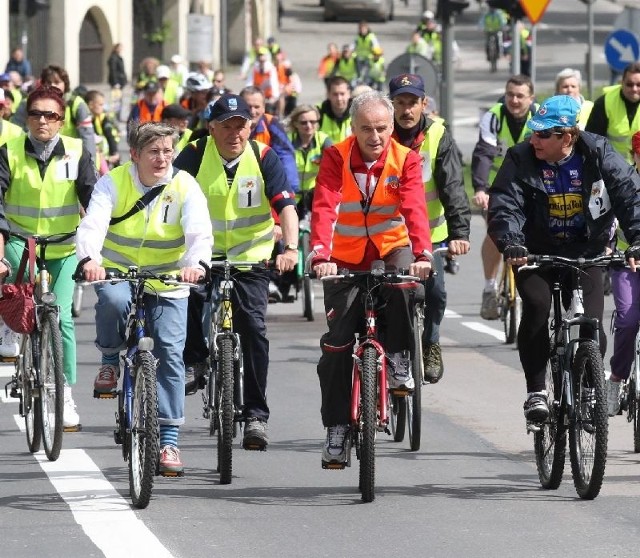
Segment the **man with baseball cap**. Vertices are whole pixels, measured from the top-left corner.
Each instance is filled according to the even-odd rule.
[[[435,248],[442,243],[448,243],[449,253],[453,256],[465,254],[469,251],[470,218],[471,214],[468,200],[464,187],[461,154],[453,138],[442,122],[435,121],[425,115],[427,99],[424,83],[421,77],[415,74],[400,74],[389,81],[389,93],[394,109],[394,139],[418,153],[422,159],[422,173],[432,242]],[[426,285],[426,297],[423,339],[424,380],[435,383],[441,379],[444,370],[439,339],[439,326],[443,318],[446,305],[443,258],[435,256],[431,266],[438,272]]]
[[[207,196],[211,220],[214,224],[214,238],[213,259],[230,259],[236,261],[261,261],[270,259],[274,244],[272,210],[279,216],[285,251],[276,258],[275,267],[279,272],[293,270],[298,261],[298,221],[294,196],[279,158],[267,145],[248,139],[251,132],[251,113],[248,103],[239,95],[226,94],[207,106],[205,113],[210,135],[188,144],[175,161],[175,166],[192,174]],[[243,443],[244,449],[265,450],[268,444],[267,427],[269,412],[266,397],[266,389],[269,358],[265,322],[268,299],[269,274],[266,270],[251,270],[236,274],[233,293],[234,329],[240,335],[244,364],[244,405],[245,425]],[[208,350],[204,332],[209,330],[202,320],[204,301],[201,293],[191,292],[187,341],[184,357],[186,366],[194,371],[188,391],[193,394],[202,383],[199,377],[205,372]]]
[[[612,146],[606,138],[580,130],[578,126],[580,107],[575,99],[565,94],[546,99],[526,125],[533,131],[531,137],[509,149],[492,185],[488,211],[488,234],[502,254],[507,265],[524,265],[529,253],[591,258],[605,252],[615,215],[630,245],[625,254],[633,271],[640,262],[640,179],[637,173]],[[548,325],[552,288],[556,275],[547,268],[516,273],[516,285],[522,301],[522,317],[518,333],[518,351],[525,375],[528,395],[524,405],[525,418],[529,423],[540,424],[549,416],[549,403],[545,380],[550,347]],[[600,268],[593,267],[583,270],[583,302],[586,316],[602,321],[604,304],[603,275]],[[600,348],[603,355],[606,349],[606,336],[600,327]],[[588,337],[593,333],[588,326],[582,326],[581,337]]]

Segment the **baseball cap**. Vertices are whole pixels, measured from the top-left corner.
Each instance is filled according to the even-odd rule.
[[[11,81],[11,77],[10,77],[9,73],[4,73],[0,74],[0,83],[1,81],[5,81],[7,82]]]
[[[158,82],[154,80],[150,81],[148,81],[145,85],[143,89],[144,92],[154,93],[158,91],[160,88]]]
[[[556,95],[545,100],[541,105],[533,117],[527,122],[527,126],[534,131],[539,131],[557,127],[572,127],[577,125],[580,109],[580,105],[574,98],[567,95]]]
[[[240,96],[235,94],[228,93],[223,95],[214,102],[209,104],[205,110],[204,116],[207,121],[211,121],[222,122],[230,118],[237,116],[241,117],[247,120],[251,120],[250,108],[244,99]]]
[[[171,58],[171,62],[175,64],[179,64],[182,63],[183,59],[181,55],[177,54],[174,54]]]
[[[169,104],[162,110],[161,117],[163,120],[172,118],[179,119],[186,119],[191,116],[191,112],[185,108],[178,104]]]
[[[422,17],[429,20],[435,19],[435,17],[434,12],[430,10],[427,10],[423,12]]]
[[[389,96],[391,99],[400,94],[407,93],[422,98],[426,95],[423,79],[418,74],[401,74],[391,79],[389,83]]]
[[[156,75],[158,79],[163,79],[172,77],[171,76],[171,70],[168,66],[164,65],[161,65],[157,67],[156,71]]]

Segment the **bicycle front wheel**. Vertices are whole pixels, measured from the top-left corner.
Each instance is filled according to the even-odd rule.
[[[360,428],[360,487],[363,502],[372,502],[375,497],[375,448],[377,405],[377,353],[374,347],[368,345],[363,352],[361,375],[360,409],[361,413]]]
[[[302,288],[303,316],[309,321],[314,321],[315,297],[314,287],[311,279],[303,275],[302,280]],[[302,234],[302,243],[301,247],[302,251],[303,262],[305,262],[310,252],[310,234],[306,232]]]
[[[72,301],[72,315],[75,319],[80,316],[82,310],[82,306],[83,294],[84,286],[78,283],[74,284],[74,291]]]
[[[216,384],[216,414],[218,421],[217,428],[217,452],[218,470],[220,474],[220,484],[230,484],[232,480],[232,446],[234,431],[234,375],[233,342],[230,337],[222,337],[220,343],[218,370],[218,380]]]
[[[390,390],[388,390],[388,408],[392,435],[395,442],[401,442],[404,440],[407,416],[407,402],[404,396],[399,396],[392,394]]]
[[[407,403],[408,425],[410,447],[411,451],[419,451],[421,444],[421,391],[423,380],[422,331],[423,333],[423,314],[421,309],[416,307],[414,314],[414,348],[412,356],[412,372],[414,380],[414,390],[406,399]]]
[[[46,456],[51,461],[55,461],[59,456],[62,444],[63,430],[64,390],[63,359],[61,335],[57,318],[57,312],[53,309],[46,309],[42,315],[40,335],[39,361],[40,383],[40,390],[43,443]]]
[[[573,370],[575,417],[570,427],[569,437],[572,472],[575,487],[579,496],[584,499],[594,499],[599,493],[604,476],[607,452],[608,436],[608,422],[606,398],[604,383],[604,366],[598,345],[593,340],[579,344],[573,363]]]
[[[635,371],[632,371],[632,375],[629,382],[628,401],[628,405],[629,421],[633,421],[633,430],[634,452],[636,453],[640,452],[640,402],[637,398],[636,391],[636,375]]]
[[[558,369],[558,362],[550,359],[547,365],[546,380],[546,390],[549,395],[549,418],[541,426],[540,430],[534,434],[534,448],[539,479],[542,487],[546,489],[557,489],[561,483],[566,459],[566,429],[562,407],[562,379]]]
[[[156,360],[149,351],[139,351],[135,357],[133,375],[134,379],[130,429],[128,455],[130,494],[134,506],[141,509],[146,508],[150,500],[159,457],[159,442],[158,409],[156,375]]]
[[[33,364],[33,356],[32,339],[30,335],[24,334],[22,342],[22,360],[17,362],[17,372],[20,384],[21,396],[21,413],[25,419],[25,427],[28,449],[32,454],[40,450],[42,435],[42,421],[41,417],[42,413],[41,401],[39,397],[35,397],[35,380]]]

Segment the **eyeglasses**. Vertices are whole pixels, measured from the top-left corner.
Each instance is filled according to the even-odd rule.
[[[43,117],[44,117],[47,122],[54,122],[62,120],[64,118],[56,112],[50,111],[31,110],[27,113],[29,117],[38,120]]]
[[[563,136],[565,132],[558,132],[546,130],[542,131],[535,131],[531,134],[533,135],[540,139],[548,139],[553,136]]]
[[[165,150],[157,149],[151,149],[146,152],[146,155],[151,159],[157,159],[161,158],[166,159],[172,159],[174,154],[174,149],[163,149]]]
[[[309,125],[314,125],[318,124],[319,120],[301,120],[297,121],[297,124],[304,126]]]

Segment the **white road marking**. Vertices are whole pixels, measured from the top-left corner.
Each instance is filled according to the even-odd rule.
[[[445,309],[445,314],[443,315],[447,318],[458,319],[462,318],[462,315],[455,312],[451,310],[447,309]]]
[[[163,546],[157,538],[135,514],[130,505],[112,486],[84,450],[78,449],[62,450],[57,461],[53,462],[49,461],[43,451],[33,454],[58,493],[69,507],[76,521],[92,541],[104,554],[108,558],[119,558],[123,556],[135,556],[139,558],[173,558],[172,554]],[[18,415],[13,416],[20,430],[24,431],[23,419]]]
[[[505,336],[504,331],[495,329],[491,327],[481,323],[477,322],[462,322],[462,325],[471,329],[475,331],[489,335],[505,343]]]

